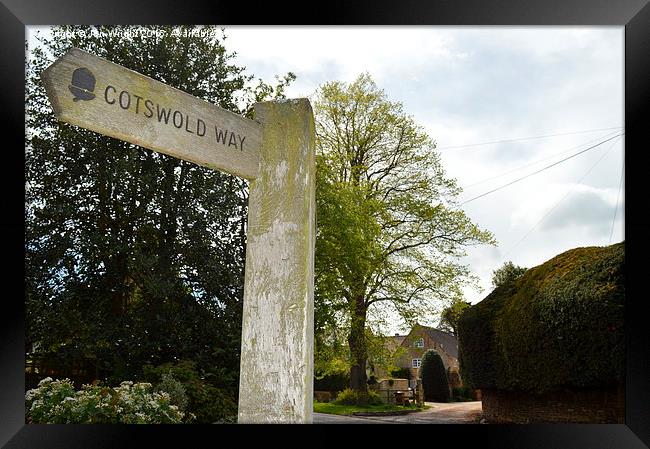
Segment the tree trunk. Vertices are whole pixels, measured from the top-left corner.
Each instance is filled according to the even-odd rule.
[[[367,377],[366,372],[367,350],[365,337],[366,307],[362,297],[356,297],[354,301],[354,310],[351,322],[351,328],[348,341],[352,358],[352,365],[350,371],[350,388],[356,391],[367,393]]]

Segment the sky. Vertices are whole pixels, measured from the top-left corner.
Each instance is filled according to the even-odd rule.
[[[334,81],[352,82],[362,72],[368,72],[390,100],[402,102],[405,111],[435,139],[445,172],[463,188],[461,207],[476,225],[493,233],[499,245],[469,247],[464,262],[479,279],[481,289],[464,288],[465,299],[474,304],[490,293],[492,272],[507,260],[524,267],[533,267],[573,247],[600,246],[623,241],[624,195],[623,162],[624,136],[617,137],[624,129],[624,27],[451,27],[447,26],[355,27],[265,27],[226,26],[226,49],[237,52],[235,63],[268,83],[290,71],[298,77],[286,90],[287,98],[310,97],[323,82]],[[554,166],[479,198],[474,198],[558,162]],[[583,150],[588,150],[564,162],[559,161]],[[587,149],[612,137],[609,142]]]
[[[292,70],[298,78],[287,90],[287,97],[310,97],[321,83],[336,80],[351,82],[362,72],[368,71],[390,100],[404,103],[404,110],[434,138],[447,175],[454,178],[464,190],[459,198],[462,202],[506,184],[621,133],[624,124],[623,57],[623,27],[226,27],[226,46],[238,53],[236,61],[260,78],[268,80]],[[508,260],[523,267],[533,267],[573,247],[610,245],[623,240],[624,184],[620,190],[624,140],[621,136],[495,192],[460,206],[475,223],[493,233],[499,246],[482,245],[468,249],[465,262],[479,279],[483,291],[465,289],[466,299],[474,304],[491,292],[491,272]],[[566,135],[482,145],[473,144],[557,134]]]

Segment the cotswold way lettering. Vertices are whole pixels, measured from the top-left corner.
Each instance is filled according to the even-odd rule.
[[[208,127],[205,120],[169,106],[165,106],[143,96],[124,90],[120,90],[118,95],[118,88],[108,84],[104,90],[103,100],[110,105],[115,105],[124,110],[137,114],[141,114],[150,119],[156,119],[159,123],[163,123],[197,136],[198,137],[205,137]],[[210,135],[214,142],[228,148],[244,151],[246,138],[233,130],[224,128],[217,123],[210,127],[215,130]]]

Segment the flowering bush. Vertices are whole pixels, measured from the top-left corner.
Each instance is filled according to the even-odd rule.
[[[48,377],[39,382],[38,387],[26,392],[26,406],[28,423],[83,423],[102,424],[113,423],[136,424],[179,423],[183,421],[184,413],[171,403],[169,393],[152,391],[152,385],[148,383],[136,383],[125,381],[115,388],[97,385],[83,385],[81,391],[75,391],[70,379],[54,380]]]

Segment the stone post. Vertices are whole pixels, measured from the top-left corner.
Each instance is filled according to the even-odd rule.
[[[238,423],[311,423],[313,416],[313,303],[314,281],[315,207],[315,130],[312,110],[308,99],[299,99],[255,104],[255,118],[263,124],[260,163],[260,175],[250,185],[242,331]]]
[[[416,392],[417,402],[418,406],[423,406],[425,401],[424,400],[424,393],[423,389],[422,380],[418,378],[417,380],[416,378]]]

